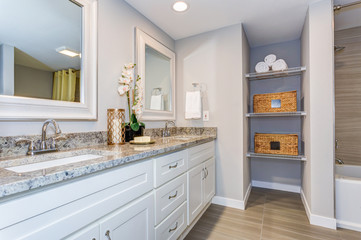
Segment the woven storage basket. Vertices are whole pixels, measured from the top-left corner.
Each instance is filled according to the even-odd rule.
[[[272,93],[264,94],[255,94],[253,97],[253,112],[256,113],[279,112],[293,112],[297,111],[297,91],[291,91],[289,92]]]
[[[256,133],[254,138],[255,144],[255,153],[275,154],[286,155],[298,155],[298,135],[296,134],[266,134]]]

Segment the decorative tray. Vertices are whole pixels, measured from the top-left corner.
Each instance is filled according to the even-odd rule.
[[[134,140],[132,140],[128,143],[136,145],[143,145],[154,144],[155,142],[156,141],[152,140],[148,142],[134,142]]]

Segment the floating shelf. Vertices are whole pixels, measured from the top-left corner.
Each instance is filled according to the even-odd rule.
[[[268,154],[256,153],[252,152],[248,152],[247,155],[247,157],[252,158],[259,158],[276,159],[288,160],[299,161],[305,161],[307,160],[305,156],[301,155],[296,156],[290,155],[284,155]]]
[[[306,116],[306,112],[302,111],[298,111],[296,112],[283,112],[265,113],[246,113],[246,117],[299,117]]]
[[[287,77],[290,76],[303,74],[301,73],[307,69],[305,68],[307,67],[304,66],[300,67],[288,68],[287,70],[281,71],[271,71],[263,73],[251,73],[245,74],[245,78],[246,77],[250,80],[259,80],[273,78]]]

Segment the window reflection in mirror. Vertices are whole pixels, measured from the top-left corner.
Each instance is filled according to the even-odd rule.
[[[0,6],[0,94],[5,95],[36,98],[76,102],[80,102],[80,91],[81,85],[80,81],[81,71],[81,47],[82,8],[69,0],[38,0],[34,1],[26,0],[1,0]],[[71,56],[63,54],[69,53]]]
[[[171,108],[172,104],[171,102],[172,98],[171,75],[171,59],[147,45],[145,47],[145,74],[146,78],[145,87],[145,108],[149,110],[169,111],[173,110]]]

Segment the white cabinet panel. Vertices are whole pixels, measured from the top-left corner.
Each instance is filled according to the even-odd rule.
[[[204,181],[204,200],[205,204],[208,203],[212,199],[215,194],[215,163],[214,158],[211,158],[211,159],[205,162],[204,165],[205,176]]]
[[[214,141],[196,146],[189,149],[188,150],[189,154],[188,161],[188,169],[190,169],[211,158],[214,157],[215,152],[214,145]]]
[[[196,217],[201,211],[204,205],[203,204],[203,181],[204,175],[203,164],[199,165],[188,172],[188,224],[190,224]]]
[[[181,151],[170,154],[154,159],[155,171],[155,179],[154,186],[157,188],[172,179],[180,175],[186,171],[187,169],[187,157],[188,155],[186,150],[182,150],[184,151]]]
[[[156,236],[156,240],[176,240],[185,229],[187,226],[187,203],[185,202],[178,208],[169,216],[157,227],[156,228],[155,232]]]
[[[153,194],[149,194],[143,197],[120,209],[106,217],[100,222],[100,230],[101,240],[154,240],[154,199]]]
[[[186,200],[187,196],[187,176],[188,175],[184,174],[167,183],[160,188],[155,191],[155,213],[156,225],[158,224],[166,217],[171,213]]]
[[[99,240],[100,238],[100,229],[99,224],[94,224],[90,226],[75,233],[70,236],[65,238],[64,240]]]

